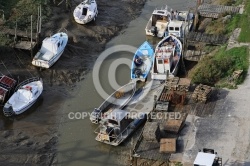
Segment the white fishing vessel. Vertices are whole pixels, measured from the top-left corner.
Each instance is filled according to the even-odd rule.
[[[95,20],[95,18],[96,18],[98,14],[97,5],[95,0],[85,0],[79,4],[75,9],[73,13],[75,21],[80,24],[85,24],[93,20]]]
[[[177,75],[180,59],[182,55],[182,44],[180,40],[177,37],[170,35],[161,40],[157,45],[156,47],[154,56],[155,58],[153,65],[151,74],[151,78],[155,80],[166,80],[169,75],[169,77],[176,76],[176,73]]]
[[[100,142],[101,142],[115,146],[117,146],[120,144],[132,134],[146,119],[146,115],[144,114],[143,114],[133,117],[126,111],[118,109],[116,109],[105,118],[100,121],[100,125],[98,127],[95,131],[97,135],[95,139]]]
[[[176,11],[171,22],[169,22],[168,27],[166,31],[164,36],[173,35],[180,39],[182,39],[186,36],[183,35],[187,35],[191,29],[193,24],[193,14],[188,11]]]
[[[171,22],[171,14],[168,10],[167,7],[163,9],[155,9],[152,14],[147,24],[145,29],[146,33],[146,35],[156,36],[158,37],[162,37],[166,34],[165,33],[167,30],[169,22]]]
[[[127,105],[127,104],[131,99],[135,93],[136,91],[136,82],[133,82],[133,81],[123,86],[110,95],[99,107],[94,109],[90,116],[90,121],[93,123],[98,124],[100,120],[104,118],[115,109],[121,109]]]
[[[163,37],[167,36],[171,34],[174,35],[179,38],[183,38],[185,33],[186,34],[187,34],[191,28],[193,23],[193,14],[188,11],[173,11],[171,8],[170,12],[167,7],[167,6],[163,9],[155,9],[152,14],[147,24],[145,29],[146,33],[146,35],[156,36],[160,38]]]
[[[41,78],[32,78],[24,81],[18,85],[15,92],[5,104],[3,110],[4,115],[8,117],[14,115],[18,115],[24,112],[28,109],[36,102],[38,98],[41,94],[43,90],[43,83]]]
[[[43,41],[41,48],[38,52],[34,57],[32,61],[32,64],[35,66],[43,68],[50,68],[61,56],[64,51],[66,45],[68,41],[68,36],[67,34],[63,32],[59,32],[50,37],[45,38]]]

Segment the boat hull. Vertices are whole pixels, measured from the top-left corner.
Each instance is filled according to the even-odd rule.
[[[4,106],[3,111],[4,115],[7,117],[13,116],[14,115],[18,115],[26,111],[27,110],[35,103],[42,93],[43,89],[43,85],[42,80],[41,78],[33,78],[31,79],[25,80],[25,81],[19,84],[16,91],[7,102]],[[37,90],[34,95],[33,93],[32,99],[31,99],[27,101],[23,101],[22,104],[17,104],[19,103],[14,101],[17,100],[14,98],[18,97],[18,90],[24,88],[22,87],[27,87],[27,86],[35,88],[35,84],[37,89]],[[23,104],[24,103],[26,104]]]
[[[90,0],[90,4],[89,2],[87,2],[88,0],[87,1],[83,2],[80,3],[75,9],[73,13],[74,19],[78,24],[86,24],[94,20],[95,22],[95,18],[96,18],[98,14],[97,5],[95,1],[96,0]]]
[[[131,77],[132,81],[134,79],[145,81],[151,69],[153,63],[154,57],[154,50],[152,46],[146,41],[138,48],[138,49],[135,53],[135,54],[132,61],[131,70]]]
[[[117,138],[112,141],[107,141],[104,135],[100,134],[100,133],[96,136],[95,140],[99,142],[100,142],[114,146],[118,146],[133,134],[133,132],[135,132],[146,120],[146,115],[143,116],[143,117],[139,119],[135,119],[134,121],[130,123],[128,127],[120,134],[117,137]]]
[[[158,49],[162,44],[167,41],[169,37],[170,39],[170,37],[174,39],[175,43],[178,46],[176,46],[180,55],[178,56],[178,60],[172,70],[167,73],[167,71],[163,72],[164,73],[155,72],[157,71],[156,66],[156,53],[157,55],[156,51],[155,52],[154,58],[155,57],[153,65],[151,72],[151,79],[156,80],[166,80],[168,76],[169,77],[175,77],[177,75],[180,64],[181,59],[183,55],[182,54],[182,45],[181,41],[174,36],[168,35],[170,36],[168,36],[164,38],[157,44],[156,49],[154,50],[158,50]]]
[[[98,124],[101,119],[105,118],[106,114],[107,115],[115,109],[121,109],[125,107],[132,98],[134,96],[136,89],[136,82],[131,82],[123,86],[110,95],[99,107],[94,109],[94,110],[90,115],[90,121],[95,124]],[[127,93],[124,93],[125,92]]]
[[[53,63],[54,65],[56,61],[57,62],[63,53],[64,52],[64,48],[61,52],[56,55],[49,61],[44,61],[39,59],[31,61],[33,62],[31,63],[35,66],[43,68],[47,68],[47,69],[51,67],[52,65],[53,67]]]
[[[48,38],[45,38],[44,40],[41,48],[35,56],[32,61],[32,65],[43,68],[49,68],[59,60],[64,51],[68,41],[68,36],[66,33],[60,32],[59,32]]]

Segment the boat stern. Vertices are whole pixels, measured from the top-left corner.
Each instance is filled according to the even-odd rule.
[[[33,59],[32,61],[32,65],[43,68],[49,68],[50,66],[48,62],[47,61],[43,61],[38,59]]]
[[[99,123],[101,110],[100,110],[96,108],[94,110],[90,115],[90,121],[95,124],[98,124]]]
[[[15,113],[13,109],[12,105],[7,102],[4,106],[3,108],[3,112],[4,116],[9,117],[13,116],[14,114],[15,116]]]

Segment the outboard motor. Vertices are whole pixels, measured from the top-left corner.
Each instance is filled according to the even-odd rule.
[[[143,60],[139,57],[137,56],[134,61],[135,65],[137,66],[141,66],[143,64]]]
[[[102,115],[101,110],[97,108],[94,108],[94,110],[91,114],[90,117],[90,121],[91,119],[92,123],[96,123],[96,125],[99,121]]]
[[[138,77],[143,74],[142,73],[141,69],[135,68],[134,71],[134,75],[135,73],[136,77]]]
[[[157,27],[154,26],[153,28],[152,26],[151,33],[153,33],[154,36],[157,36],[158,32]]]
[[[6,117],[10,117],[10,116],[14,115],[13,107],[9,104],[6,104],[3,109],[3,112]]]

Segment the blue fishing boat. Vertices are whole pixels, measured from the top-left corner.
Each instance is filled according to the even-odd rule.
[[[131,79],[140,79],[144,81],[145,81],[153,63],[154,57],[154,50],[152,46],[146,41],[136,50],[132,63],[131,68]]]

